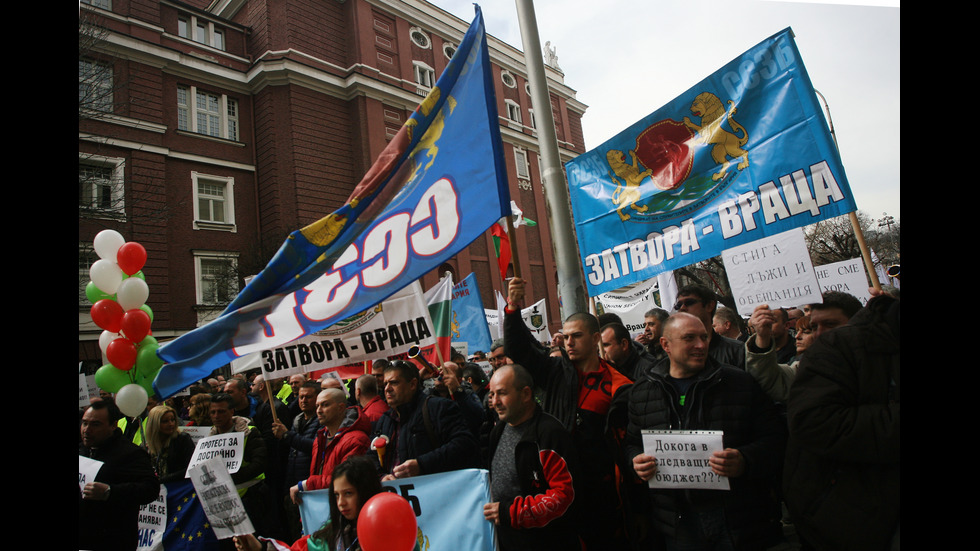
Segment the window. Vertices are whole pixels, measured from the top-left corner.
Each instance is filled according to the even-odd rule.
[[[87,285],[91,281],[90,272],[91,267],[99,258],[94,249],[94,245],[90,242],[85,243],[79,242],[79,305],[89,305],[91,304],[87,297],[86,290]]]
[[[106,63],[91,60],[79,59],[79,106],[80,110],[88,109],[100,112],[111,113],[114,105],[113,94],[113,67]]]
[[[232,301],[238,292],[237,253],[205,252],[198,251],[194,253],[195,263],[195,270],[197,277],[197,303],[203,305],[225,306]]]
[[[517,123],[521,123],[522,119],[520,107],[517,103],[511,100],[506,100],[505,98],[505,103],[507,111],[507,115],[508,119]]]
[[[457,46],[451,43],[447,42],[443,44],[443,53],[447,59],[451,59],[455,54],[457,50]]]
[[[237,101],[226,96],[201,90],[191,86],[178,86],[177,91],[178,117],[178,129],[191,132],[237,141],[239,124],[238,117]]]
[[[111,10],[111,4],[110,0],[81,0],[81,3],[89,5],[107,10]]]
[[[191,174],[194,197],[194,229],[206,229],[236,232],[234,202],[234,178],[208,175],[192,172]]]
[[[534,115],[534,110],[531,108],[528,109],[529,113],[529,122],[530,128],[535,129],[536,129],[536,123]]]
[[[413,61],[415,82],[422,88],[431,89],[435,83],[435,74],[434,69],[423,63],[418,61]]]
[[[123,217],[125,213],[124,188],[123,182],[124,168],[124,159],[79,154],[79,209],[87,213],[108,216],[116,218]]]
[[[514,148],[516,169],[517,171],[517,176],[522,179],[530,179],[527,154],[526,150],[519,148]]]
[[[224,31],[220,28],[216,28],[213,22],[207,20],[201,19],[194,15],[180,15],[178,18],[178,36],[224,51],[225,49]]]
[[[412,27],[410,30],[410,37],[413,43],[421,48],[426,49],[431,48],[431,42],[427,34],[423,30],[418,27]]]
[[[513,75],[506,70],[502,70],[501,75],[501,79],[504,85],[510,88],[516,88],[516,84],[517,84],[516,80]]]

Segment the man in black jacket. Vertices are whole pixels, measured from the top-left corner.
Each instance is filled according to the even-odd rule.
[[[679,289],[674,307],[675,312],[682,312],[691,314],[699,318],[706,327],[708,335],[708,352],[710,356],[720,363],[745,370],[745,355],[744,344],[740,341],[723,336],[715,332],[713,326],[713,318],[717,308],[718,296],[708,288],[700,285],[690,284]]]
[[[385,396],[390,407],[376,423],[372,443],[379,437],[387,438],[387,444],[376,454],[369,454],[379,465],[380,472],[384,474],[383,480],[416,476],[466,468],[476,468],[479,464],[479,450],[477,437],[468,429],[458,405],[450,400],[434,396],[427,396],[422,392],[419,371],[413,364],[403,360],[394,360],[385,369]]]
[[[95,478],[84,485],[79,494],[79,530],[78,549],[133,551],[137,547],[138,533],[138,518],[140,506],[154,501],[160,493],[160,483],[153,470],[150,458],[146,451],[126,440],[116,425],[123,414],[111,399],[94,401],[84,412],[81,422],[79,455],[102,463]]]
[[[627,452],[636,475],[643,481],[649,481],[657,472],[659,459],[643,448],[641,431],[646,430],[711,430],[723,432],[723,449],[713,451],[709,459],[712,473],[729,478],[730,490],[682,489],[651,489],[647,492],[650,499],[653,526],[668,542],[706,549],[727,545],[734,549],[763,549],[777,543],[781,537],[779,504],[772,492],[782,463],[786,437],[785,426],[772,402],[747,372],[716,362],[708,353],[708,330],[700,319],[690,314],[678,313],[668,318],[661,341],[668,358],[657,364],[633,385],[628,405]]]

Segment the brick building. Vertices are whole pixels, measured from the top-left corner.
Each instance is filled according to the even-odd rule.
[[[145,247],[149,257],[143,270],[150,292],[147,302],[154,312],[153,333],[162,342],[212,320],[243,285],[243,277],[260,272],[288,234],[340,207],[371,164],[437,80],[470,23],[421,0],[84,0],[80,6],[79,87],[79,360],[90,362],[89,373],[102,364],[98,341],[101,330],[91,320],[84,290],[90,264],[98,259],[91,245],[96,233],[109,227]],[[520,229],[524,241],[519,253],[530,298],[546,298],[552,332],[560,327],[556,274],[540,173],[535,126],[522,51],[488,35],[512,198],[539,226]],[[489,233],[421,280],[426,290],[448,269],[457,281],[475,272],[485,306],[494,306],[494,290],[505,292]],[[585,151],[580,119],[586,110],[557,68],[546,66],[554,118],[563,162]]]

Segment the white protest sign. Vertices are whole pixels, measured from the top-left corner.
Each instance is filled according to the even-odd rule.
[[[758,305],[765,304],[774,309],[780,307],[794,308],[801,305],[820,301],[820,292],[801,228],[792,230],[723,251],[722,256],[739,315],[749,316]]]
[[[103,462],[79,455],[79,487],[81,491],[87,483],[94,482],[97,475],[103,464]]]
[[[187,426],[179,427],[179,431],[189,434],[195,444],[203,438],[207,437],[211,430],[211,426],[195,426]]]
[[[82,372],[79,372],[79,408],[84,408],[90,404],[90,390],[87,378]],[[94,375],[93,380],[94,382]]]
[[[658,287],[657,277],[634,285],[630,288],[601,294],[595,298],[604,313],[613,313],[619,316],[632,338],[644,332],[645,319],[644,314],[651,309],[659,306],[655,300],[654,295]]]
[[[545,305],[545,300],[541,299],[530,307],[521,310],[522,318],[536,340],[540,342],[544,341],[551,342],[551,337],[548,328],[548,320]]]
[[[202,438],[197,443],[184,478],[190,478],[192,469],[197,465],[215,459],[222,461],[225,471],[235,474],[240,468],[242,463],[244,450],[244,432],[230,432]]]
[[[862,305],[866,305],[871,298],[868,279],[862,258],[853,259],[814,267],[819,284],[821,292],[836,291],[847,293],[853,295],[861,301]]]
[[[728,478],[714,473],[711,468],[709,462],[712,452],[723,450],[723,431],[664,431],[644,430],[641,434],[645,453],[657,458],[657,472],[648,482],[649,488],[686,488],[726,490],[730,489]]]
[[[484,309],[486,320],[488,324],[491,336],[494,340],[502,337],[500,325],[500,313],[498,310]]]
[[[436,343],[429,311],[417,281],[393,295],[378,305],[336,323],[311,335],[297,339],[279,347],[251,354],[232,361],[232,371],[236,373],[260,367],[267,380],[343,366],[367,360],[386,358],[407,352],[413,346],[425,347]]]
[[[224,462],[218,457],[198,464],[190,468],[188,473],[212,529],[219,540],[238,535],[253,534],[254,529]]]
[[[159,494],[156,500],[148,504],[141,505],[138,520],[138,551],[163,551],[162,541],[167,522],[167,492],[166,485],[161,484]]]

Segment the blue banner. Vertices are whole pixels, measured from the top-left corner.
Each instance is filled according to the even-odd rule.
[[[492,341],[484,310],[481,296],[476,279],[475,274],[471,273],[459,283],[454,286],[452,292],[452,342],[468,342],[469,355],[479,350],[489,354]]]
[[[857,210],[839,156],[789,27],[752,48],[663,107],[596,148],[566,163],[571,202],[589,295],[596,296],[720,254],[724,249]]]
[[[493,524],[484,518],[483,505],[490,502],[489,472],[481,469],[465,469],[384,482],[383,487],[407,499],[415,509],[418,528],[419,549],[426,551],[495,551]],[[303,493],[300,511],[305,533],[315,532],[329,520],[329,489]]]
[[[248,284],[218,319],[158,348],[158,354],[165,362],[153,384],[164,399],[238,357],[279,346],[357,314],[378,303],[453,256],[511,210],[498,121],[494,88],[482,14],[476,5],[476,17],[437,83],[365,176],[343,207],[289,236],[269,265]]]

